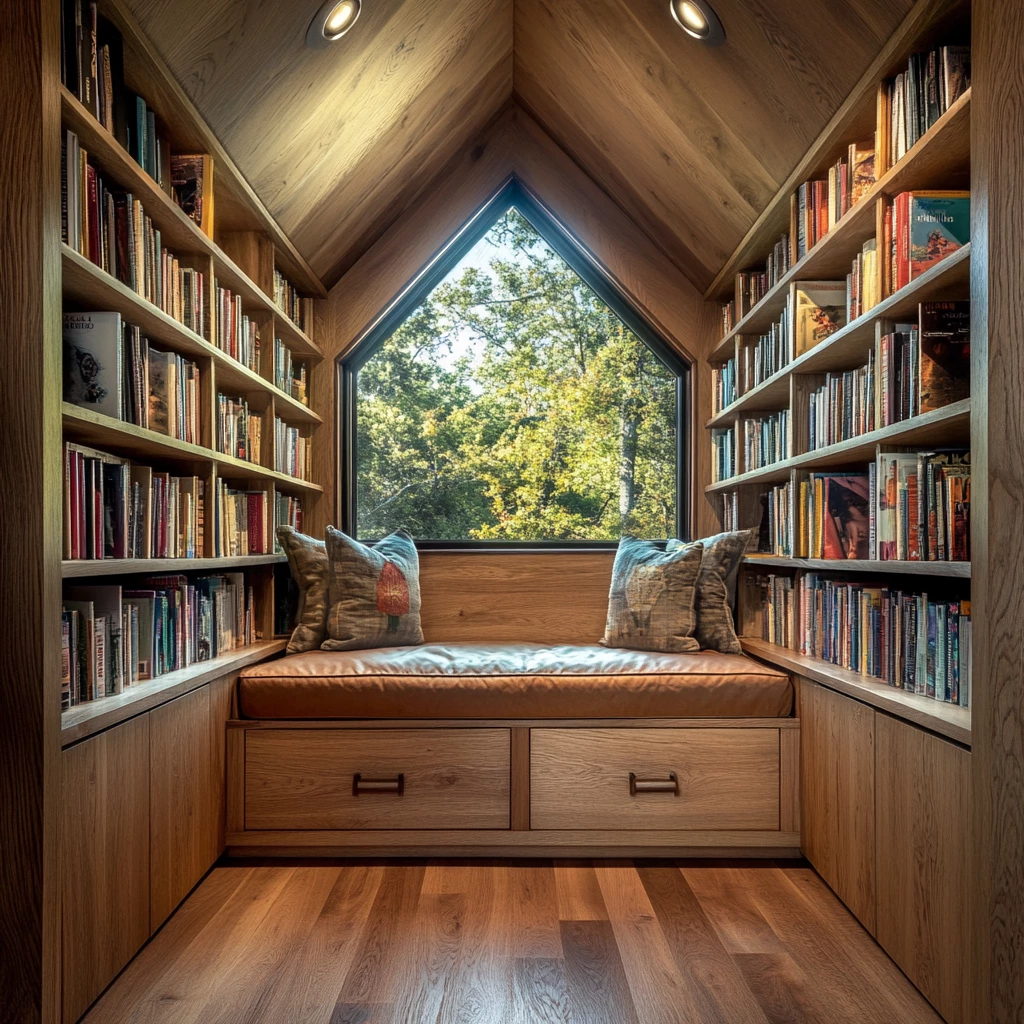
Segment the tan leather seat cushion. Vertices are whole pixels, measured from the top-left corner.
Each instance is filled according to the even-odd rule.
[[[672,654],[605,648],[598,645],[566,645],[463,643],[340,652],[312,651],[257,665],[242,671],[239,685],[241,715],[261,719],[490,719],[712,717],[786,717],[792,712],[793,692],[789,676],[743,656],[711,652]]]

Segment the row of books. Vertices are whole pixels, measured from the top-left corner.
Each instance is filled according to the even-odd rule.
[[[298,428],[290,426],[279,417],[275,417],[275,471],[303,480],[309,478],[310,443],[308,438],[304,437]]]
[[[736,442],[734,430],[730,427],[711,429],[712,458],[711,462],[712,482],[717,483],[731,478],[736,475]]]
[[[214,557],[235,557],[271,553],[274,541],[270,534],[269,497],[265,490],[246,491],[233,488],[219,477],[216,482],[214,510]]]
[[[145,213],[141,202],[128,192],[108,189],[73,131],[62,135],[62,237],[64,242],[146,300],[154,304],[189,329],[202,336],[206,334],[207,315],[202,272],[180,264],[179,259],[162,245],[160,232]]]
[[[274,347],[274,358],[275,386],[303,405],[309,406],[308,387],[308,368],[306,363],[294,359],[291,350],[287,348],[280,338],[275,338]]]
[[[300,498],[276,492],[275,497],[273,538],[276,552],[282,550],[277,541],[277,528],[282,525],[290,526],[298,532],[303,532],[303,523],[302,502]]]
[[[103,559],[196,558],[204,554],[204,481],[196,476],[177,477],[86,446],[64,442],[63,525],[63,558],[71,560]]]
[[[313,300],[302,296],[298,291],[276,267],[274,273],[274,301],[277,306],[291,321],[308,335],[312,334]]]
[[[217,347],[254,372],[259,373],[260,365],[260,336],[258,324],[243,313],[241,296],[233,293],[216,283],[216,323],[215,336]]]
[[[62,82],[143,169],[209,237],[213,239],[213,160],[209,154],[173,154],[165,135],[160,131],[155,113],[143,97],[126,88],[124,72],[124,44],[122,34],[110,21],[99,14],[95,0],[61,0],[61,66]]]
[[[733,300],[723,305],[722,310],[723,337],[731,332],[739,321],[772,289],[791,268],[792,258],[790,238],[789,234],[783,234],[775,244],[766,261],[764,271],[744,271],[737,274],[735,281],[735,294]]]
[[[851,143],[846,155],[830,167],[825,178],[807,181],[800,185],[791,198],[790,211],[790,233],[793,262],[803,258],[873,186],[876,180],[875,150],[873,141]]]
[[[877,240],[871,237],[863,245],[861,250],[852,262],[851,272],[846,279],[847,304],[846,313],[847,324],[863,315],[882,300],[879,270]]]
[[[786,557],[846,560],[970,561],[970,456],[967,450],[954,449],[924,452],[880,451],[864,472],[794,473],[790,480],[774,487],[764,495],[760,545],[761,551]]]
[[[854,370],[826,373],[824,382],[808,395],[807,438],[808,451],[813,451],[860,436],[875,429],[875,383],[876,377],[874,353],[869,351],[868,363]]]
[[[128,589],[117,585],[71,586],[65,587],[62,614],[62,709],[123,692],[126,688],[253,643],[257,638],[253,616],[254,597],[241,572],[223,575],[192,578],[174,575],[140,580],[136,588]]]
[[[970,241],[970,195],[969,191],[932,190],[900,193],[886,208],[883,224],[882,252],[885,257],[882,262],[883,288],[888,295],[909,284]]]
[[[779,411],[749,418],[743,421],[744,472],[760,469],[791,457],[789,426],[790,422],[790,410],[784,409]]]
[[[969,87],[971,66],[969,45],[947,45],[930,51],[912,55],[908,61],[907,70],[879,86],[876,104],[876,149],[885,156],[888,168],[894,166],[924,135],[928,130]]]
[[[250,409],[245,398],[234,398],[218,393],[217,398],[217,449],[220,453],[257,464],[261,463],[262,415]]]
[[[779,371],[792,360],[795,344],[793,325],[793,294],[792,292],[779,319],[751,345],[745,345],[740,348],[743,387],[744,392],[760,384]]]
[[[732,532],[741,529],[739,510],[739,492],[734,490],[721,495],[721,518],[723,531]]]
[[[722,365],[712,367],[712,384],[713,414],[717,414],[736,400],[737,396],[736,365],[736,360],[734,356]]]
[[[164,351],[151,346],[138,328],[123,322],[119,313],[106,311],[63,314],[63,400],[72,404],[194,444],[200,443],[200,372],[197,364],[176,353]]]

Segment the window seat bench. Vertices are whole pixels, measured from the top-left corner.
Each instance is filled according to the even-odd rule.
[[[333,653],[318,650],[252,666],[239,675],[235,717],[228,725],[228,849],[236,855],[478,855],[497,856],[701,855],[796,856],[799,846],[799,720],[793,716],[793,684],[786,674],[741,655],[651,653],[582,645],[459,643]]]

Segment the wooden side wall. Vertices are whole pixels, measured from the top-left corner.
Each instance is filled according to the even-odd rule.
[[[700,537],[718,526],[702,491],[711,474],[704,425],[710,414],[709,368],[703,358],[717,339],[715,310],[649,239],[528,114],[512,105],[465,148],[409,215],[393,226],[332,290],[317,329],[327,356],[316,372],[327,376],[313,382],[318,412],[327,421],[314,446],[313,477],[328,493],[309,519],[308,530],[315,535],[337,520],[336,475],[336,362],[486,200],[514,175],[586,245],[643,314],[694,363],[691,435],[694,534]],[[431,640],[516,639],[542,642],[595,641],[602,636],[612,555],[576,553],[540,556],[514,553],[426,554],[421,561],[425,631]]]
[[[975,903],[973,952],[974,1021],[1002,1024],[1024,1020],[1024,665],[1019,644],[1024,627],[1024,472],[1024,412],[1024,151],[1024,5],[1018,0],[975,0],[972,6],[972,352],[973,570],[972,587],[973,635],[972,754],[975,863],[966,882],[973,887]]]
[[[12,0],[4,6],[4,25],[0,35],[0,259],[0,318],[5,328],[0,350],[0,607],[3,611],[3,638],[0,644],[0,1002],[0,1020],[26,1022],[58,1019],[60,992],[59,968],[60,660],[60,568],[61,548],[60,389],[52,384],[60,379],[60,292],[59,7],[48,0]]]

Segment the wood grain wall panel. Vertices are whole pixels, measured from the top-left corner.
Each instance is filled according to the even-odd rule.
[[[829,885],[872,934],[875,929],[875,791],[874,710],[806,679],[798,679],[799,715],[801,722],[801,828],[803,852]]]
[[[210,687],[204,687],[151,711],[150,812],[151,851],[150,921],[152,930],[156,930],[212,864],[217,857],[219,793],[212,756],[212,720]]]
[[[604,634],[614,551],[556,554],[421,552],[422,625],[427,642],[524,641],[550,644],[599,641]]]
[[[887,715],[875,713],[877,908],[876,939],[950,1024],[969,1024],[970,964],[964,952],[971,949],[970,910],[971,855],[970,752]]]
[[[226,722],[233,717],[232,702],[238,675],[233,674],[211,682],[208,687],[210,715],[210,730],[211,800],[210,815],[215,828],[214,858],[219,857],[225,849],[226,805],[227,801],[226,786],[226,763],[227,759],[226,740]]]
[[[4,5],[4,27],[0,35],[0,183],[0,310],[6,338],[0,350],[0,605],[5,610],[0,659],[0,759],[0,1017],[20,1022],[55,1021],[60,1015],[60,960],[59,837],[61,802],[60,709],[60,575],[61,541],[60,391],[52,386],[61,374],[60,281],[59,7],[48,0],[12,0]]]
[[[61,756],[64,799],[61,822],[63,985],[63,1024],[73,1024],[151,935],[149,906],[150,880],[150,715],[143,715],[65,750]]]
[[[975,0],[973,13],[971,170],[972,174],[971,336],[973,493],[972,500],[972,608],[974,621],[972,719],[974,862],[971,874],[976,899],[973,974],[975,981],[974,1021],[1006,1022],[1024,1018],[1024,660],[1020,656],[1020,638],[1024,629],[1024,532],[1024,471],[1019,453],[1024,449],[1024,346],[1024,203],[1024,135],[1017,129],[1024,117],[1024,7],[1017,0]]]

